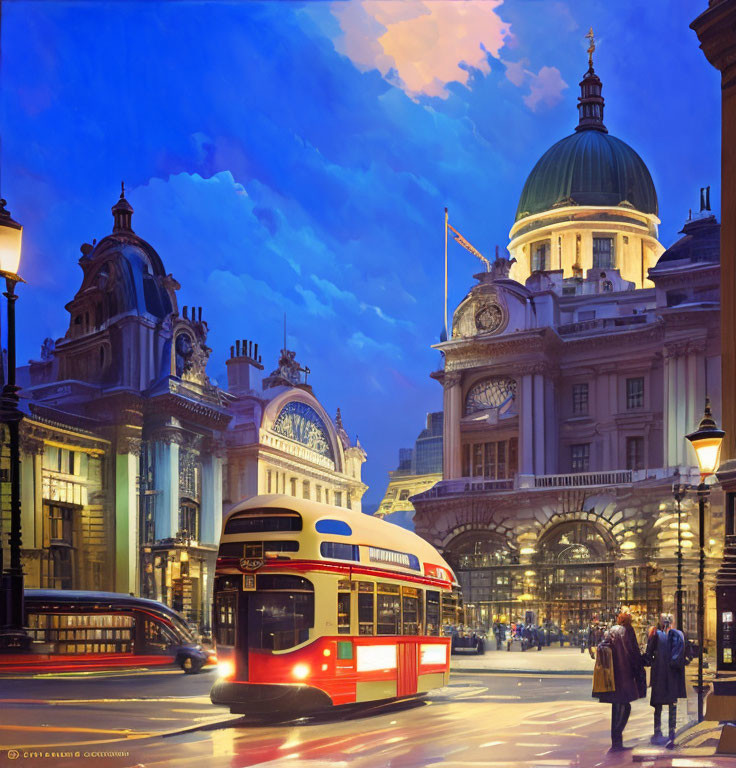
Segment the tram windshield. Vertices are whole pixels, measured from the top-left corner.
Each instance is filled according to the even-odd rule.
[[[307,641],[309,629],[314,626],[314,586],[310,581],[301,577],[289,575],[260,575],[257,579],[257,592],[243,593],[247,597],[248,609],[248,644],[251,649],[272,650],[284,650]]]

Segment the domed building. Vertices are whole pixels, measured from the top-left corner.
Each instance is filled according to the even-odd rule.
[[[559,270],[565,278],[579,278],[590,269],[618,269],[622,278],[640,288],[651,284],[647,277],[648,269],[656,263],[663,250],[658,240],[658,200],[649,169],[636,151],[623,141],[609,134],[603,122],[604,101],[601,82],[591,66],[580,83],[581,95],[578,100],[579,122],[573,134],[557,142],[539,159],[524,184],[510,236],[509,252],[515,260],[509,277],[523,283],[533,272]]]
[[[430,489],[412,496],[415,530],[440,549],[454,567],[462,587],[468,624],[490,626],[493,622],[530,621],[559,628],[572,639],[594,622],[610,623],[624,604],[634,612],[637,629],[644,632],[661,610],[676,611],[678,553],[683,556],[682,627],[695,635],[697,503],[691,494],[675,505],[672,484],[699,482],[695,455],[685,436],[698,427],[709,394],[716,419],[720,419],[719,224],[711,212],[707,190],[701,190],[701,211],[688,217],[680,239],[665,252],[657,239],[658,201],[648,168],[632,148],[606,133],[600,82],[591,64],[581,83],[578,130],[549,149],[534,167],[522,190],[507,255],[499,257],[477,280],[453,312],[451,334],[433,347],[442,354],[442,367],[431,376],[443,386],[443,479]],[[712,587],[721,549],[724,499],[716,486],[706,524],[707,605],[714,605]],[[714,612],[707,608],[707,638],[715,635]]]

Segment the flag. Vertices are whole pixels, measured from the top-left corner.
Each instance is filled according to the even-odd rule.
[[[455,241],[483,262],[487,271],[490,271],[490,262],[468,241],[453,227],[447,223],[446,225],[454,234]]]

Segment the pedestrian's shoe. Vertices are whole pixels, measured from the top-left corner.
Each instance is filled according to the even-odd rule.
[[[669,739],[666,744],[666,749],[674,749],[675,747],[675,733],[674,731],[670,731],[669,735]]]
[[[655,731],[654,735],[650,738],[650,742],[652,745],[661,746],[668,745],[669,739],[663,735],[661,731]]]

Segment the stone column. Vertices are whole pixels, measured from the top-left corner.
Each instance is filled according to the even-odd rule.
[[[462,472],[461,457],[460,428],[459,421],[462,415],[461,388],[461,374],[457,372],[446,372],[443,380],[444,392],[443,455],[443,480],[452,479],[460,477]]]
[[[525,373],[517,379],[520,384],[519,421],[520,425],[519,432],[519,459],[520,463],[519,470],[519,484],[523,487],[531,483],[534,472],[534,417],[533,394],[533,374]]]
[[[223,459],[215,451],[213,453],[204,455],[202,461],[202,477],[200,515],[200,539],[201,543],[218,545],[222,526],[222,465]]]
[[[155,539],[158,540],[175,537],[179,529],[179,457],[181,438],[177,433],[169,433],[156,436],[153,441],[153,462],[154,488],[157,492],[155,498],[154,513]]]
[[[118,440],[115,459],[115,592],[138,594],[138,501],[136,489],[136,482],[139,469],[140,439],[125,437]]]
[[[534,403],[534,416],[533,420],[534,442],[534,475],[542,475],[546,474],[545,465],[545,397],[544,389],[545,383],[543,374],[535,373],[533,377]]]

